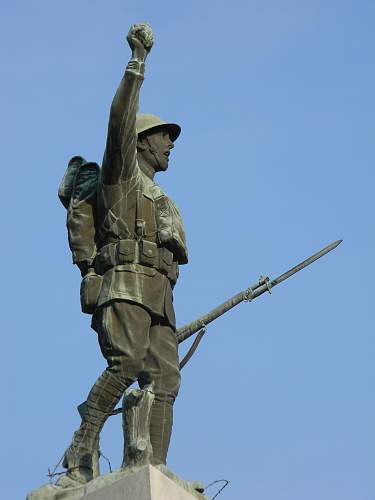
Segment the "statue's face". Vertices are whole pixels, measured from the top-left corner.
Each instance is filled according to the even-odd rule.
[[[174,146],[167,129],[157,129],[151,131],[141,139],[141,141],[143,148],[142,155],[147,164],[157,172],[167,170],[169,161],[170,151]]]

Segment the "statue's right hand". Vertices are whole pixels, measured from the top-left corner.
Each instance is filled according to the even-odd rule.
[[[145,60],[153,45],[153,33],[152,29],[150,25],[146,23],[136,24],[131,27],[127,36],[127,40],[132,52],[133,57],[138,59]]]

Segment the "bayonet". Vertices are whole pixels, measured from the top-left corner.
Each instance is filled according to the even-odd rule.
[[[176,336],[179,344],[199,331],[204,332],[207,325],[243,301],[251,301],[266,292],[271,293],[271,289],[284,281],[311,264],[337,247],[343,240],[340,239],[332,243],[310,257],[306,259],[289,270],[272,280],[267,277],[261,276],[257,283],[254,284],[245,290],[237,294],[206,314],[194,321],[180,328],[176,332]],[[184,366],[191,357],[200,342],[195,342],[193,352],[191,352],[193,347],[189,350],[188,354],[181,363],[180,367]],[[201,333],[199,340],[201,340],[203,333]]]

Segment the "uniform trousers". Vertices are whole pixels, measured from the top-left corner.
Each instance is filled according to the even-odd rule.
[[[129,386],[137,380],[141,388],[153,382],[155,397],[151,412],[150,435],[154,458],[154,464],[165,463],[171,434],[173,419],[173,404],[178,393],[180,381],[178,346],[174,330],[167,321],[153,316],[143,307],[134,303],[123,301],[116,301],[98,309],[95,314],[95,323],[101,351],[107,361],[108,366],[97,380],[89,393],[83,414],[80,428],[75,432],[72,443],[66,454],[68,468],[84,467],[91,468],[92,452],[97,445],[99,434],[107,418]]]

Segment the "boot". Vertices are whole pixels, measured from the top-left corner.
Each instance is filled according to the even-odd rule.
[[[57,482],[57,485],[65,487],[74,487],[80,484],[85,484],[93,479],[93,464],[92,459],[93,451],[82,448],[79,449],[71,445],[66,451],[64,456],[63,465],[67,470],[66,475],[61,477]]]
[[[203,483],[197,481],[189,482],[180,478],[166,467],[166,462],[173,424],[173,404],[170,402],[162,401],[155,399],[152,408],[150,426],[150,437],[153,450],[153,465],[168,477],[198,498],[204,500],[208,499],[203,495],[204,489]]]
[[[105,370],[97,380],[90,392],[83,410],[81,411],[82,415],[82,420],[79,428],[75,433],[71,444],[65,453],[63,465],[67,470],[66,475],[59,479],[56,484],[65,487],[70,487],[86,483],[92,480],[94,476],[95,463],[93,465],[93,455],[98,448],[99,434],[106,420],[118,402],[125,390],[133,381],[114,374],[109,370]]]

